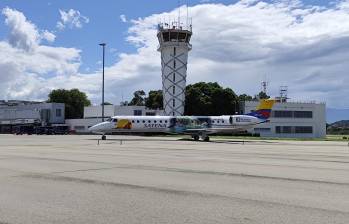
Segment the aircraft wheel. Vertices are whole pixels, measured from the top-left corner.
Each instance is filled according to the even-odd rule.
[[[102,135],[101,139],[104,140],[106,140],[106,136],[104,135]]]
[[[206,136],[206,138],[205,136],[203,140],[206,142],[209,142],[210,140],[209,136]]]
[[[194,141],[198,141],[199,140],[199,136],[198,135],[194,135],[193,137]]]

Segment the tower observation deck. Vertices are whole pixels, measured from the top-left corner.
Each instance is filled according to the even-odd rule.
[[[161,52],[162,81],[163,98],[164,114],[170,116],[179,116],[184,114],[185,90],[186,84],[188,53],[192,48],[190,41],[192,34],[192,26],[190,25],[184,29],[179,24],[175,22],[170,25],[166,23],[160,23],[158,26],[158,31],[157,35],[159,42],[159,46],[158,51]]]

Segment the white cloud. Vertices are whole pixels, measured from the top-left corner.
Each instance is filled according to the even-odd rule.
[[[89,18],[85,16],[81,15],[81,14],[78,10],[70,9],[66,11],[62,10],[59,10],[61,18],[60,17],[61,20],[57,22],[57,23],[56,27],[61,30],[62,30],[67,27],[71,28],[69,29],[76,28],[82,28],[83,26],[83,24],[85,24],[89,23]]]
[[[27,50],[31,50],[33,48],[37,46],[40,40],[40,36],[36,26],[29,21],[26,20],[25,16],[20,12],[9,8],[5,8],[2,10],[3,16],[4,14],[6,18],[5,20],[5,24],[11,28],[11,30],[9,36],[9,42],[12,46]]]
[[[342,1],[328,8],[305,5],[299,1],[276,1],[270,3],[254,0],[245,0],[231,5],[215,4],[203,4],[194,6],[189,9],[193,22],[192,50],[189,55],[188,74],[188,83],[203,81],[216,81],[235,90],[239,93],[256,94],[260,89],[260,82],[266,74],[270,82],[269,93],[277,96],[280,85],[289,85],[289,97],[295,100],[311,100],[326,101],[330,107],[349,108],[349,77],[346,73],[349,69],[349,11],[345,6],[348,1]],[[96,103],[100,100],[101,72],[97,71],[86,74],[79,73],[80,59],[80,51],[73,48],[57,48],[40,45],[40,33],[34,25],[24,19],[20,20],[23,27],[29,27],[36,35],[31,35],[10,29],[10,37],[8,43],[4,41],[0,42],[0,74],[12,74],[8,76],[0,76],[0,94],[10,97],[37,99],[45,99],[49,90],[55,88],[71,88],[75,87],[87,92],[90,98]],[[132,92],[138,89],[161,89],[160,55],[157,51],[156,24],[163,19],[177,16],[176,9],[171,12],[157,14],[131,21],[126,40],[137,48],[136,52],[131,54],[119,53],[118,59],[112,66],[106,67],[106,99],[115,103],[121,99],[121,95],[130,97]],[[34,53],[24,52],[20,49],[35,45]],[[7,24],[11,28],[12,18]]]
[[[10,32],[8,38],[9,43],[14,47],[28,51],[35,49],[39,44],[42,39],[46,40],[49,42],[54,42],[56,36],[51,32],[47,30],[40,31],[33,23],[27,20],[23,13],[13,9],[7,7],[2,10],[2,14],[6,16],[5,23],[10,28]]]
[[[240,93],[256,94],[260,89],[260,82],[266,73],[270,80],[270,93],[275,96],[278,92],[280,85],[289,85],[289,97],[295,100],[311,100],[326,101],[331,107],[349,107],[348,95],[349,90],[346,86],[349,81],[347,73],[349,65],[345,59],[349,58],[349,13],[344,6],[347,2],[340,2],[331,8],[305,5],[299,0],[286,1],[282,0],[269,3],[258,1],[245,0],[231,5],[213,4],[196,5],[190,8],[190,13],[193,18],[193,34],[192,41],[193,49],[189,54],[188,75],[189,83],[201,81],[217,81],[224,86],[228,86]],[[135,20],[129,30],[128,41],[138,47],[137,55],[127,55],[124,60],[129,57],[137,57],[132,67],[140,66],[133,72],[136,76],[144,76],[141,64],[151,65],[153,70],[147,72],[151,78],[157,73],[158,88],[160,88],[160,81],[159,54],[155,52],[157,45],[155,26],[157,22],[170,17],[175,18],[176,14],[175,10],[169,13],[158,14]]]
[[[123,14],[121,15],[120,16],[120,20],[125,23],[127,22],[127,19],[125,15]]]
[[[45,39],[49,42],[53,42],[56,39],[54,34],[46,30],[40,31],[34,24],[27,20],[23,13],[13,9],[6,8],[1,11],[6,16],[5,23],[9,28],[9,36],[7,41],[0,41],[0,94],[6,99],[16,98],[31,99],[45,99],[48,91],[54,87],[50,81],[62,76],[69,77],[77,74],[80,64],[80,51],[73,48],[64,48],[41,45],[41,40]]]
[[[48,41],[49,42],[54,42],[56,37],[54,33],[53,35],[53,33],[46,30],[44,30],[41,35],[42,37],[42,39],[44,39]]]

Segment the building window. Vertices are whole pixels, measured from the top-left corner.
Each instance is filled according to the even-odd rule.
[[[294,111],[294,117],[297,118],[313,118],[313,112],[311,111]]]
[[[134,115],[137,116],[141,116],[142,114],[142,110],[134,110]]]
[[[62,115],[62,110],[60,109],[56,109],[56,117],[61,117]]]
[[[293,117],[293,113],[292,112],[294,111],[279,111],[275,110],[277,111],[273,111],[274,117],[277,118],[291,118]]]
[[[312,134],[313,132],[313,127],[311,126],[296,126],[295,129],[295,133],[299,134],[297,133]]]
[[[279,134],[280,132],[281,134],[281,126],[276,126],[275,129],[275,133]]]
[[[254,128],[254,130],[256,133],[265,132],[269,132],[272,130],[269,128]]]
[[[276,126],[275,128],[275,132],[279,134],[283,133],[286,134],[292,133],[292,128],[293,130],[292,126]]]
[[[283,126],[282,129],[282,133],[292,133],[292,127],[290,126]]]

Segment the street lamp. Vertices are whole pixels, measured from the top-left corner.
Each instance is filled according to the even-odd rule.
[[[103,68],[102,83],[102,122],[104,122],[104,73],[105,57],[105,49],[106,43],[101,43],[98,45],[102,46],[103,50]]]

